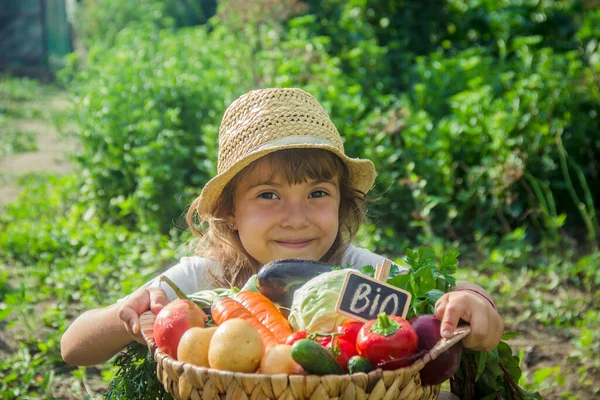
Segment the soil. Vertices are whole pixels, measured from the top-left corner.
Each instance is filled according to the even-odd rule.
[[[565,376],[565,382],[556,382],[553,389],[544,391],[543,399],[564,399],[566,393],[577,395],[579,400],[598,399],[598,394],[593,393],[590,387],[582,385],[578,380],[578,366],[568,359],[575,352],[575,346],[569,341],[573,338],[569,331],[548,328],[544,326],[530,323],[521,323],[513,326],[507,325],[505,331],[515,331],[521,333],[518,337],[510,339],[508,343],[517,355],[523,350],[523,362],[522,367],[523,373],[531,375],[534,371],[543,369],[560,367],[560,374]],[[594,380],[597,383],[600,376],[596,376]],[[552,375],[546,380],[554,379]]]
[[[68,154],[76,149],[76,143],[74,139],[60,134],[52,123],[43,119],[35,120],[19,120],[11,121],[11,127],[20,131],[35,134],[37,150],[35,151],[12,154],[0,158],[0,168],[2,181],[0,183],[0,208],[16,199],[22,189],[18,184],[18,178],[28,173],[39,172],[45,172],[59,174],[72,172],[73,166],[68,159]],[[61,94],[50,99],[47,103],[34,105],[43,115],[54,112],[64,112],[69,105],[66,95]]]
[[[565,382],[557,385],[551,392],[544,392],[544,399],[577,398],[581,400],[598,398],[599,394],[592,392],[589,386],[582,385],[579,381],[578,366],[569,361],[569,357],[576,350],[571,342],[572,334],[566,330],[555,330],[519,320],[520,309],[501,310],[502,315],[507,317],[506,331],[520,331],[521,335],[508,341],[510,345],[517,354],[523,350],[523,370],[526,375],[543,368],[560,366],[561,374],[565,376]],[[59,174],[65,174],[73,171],[74,167],[67,156],[78,147],[75,140],[59,133],[51,122],[43,119],[14,121],[18,128],[26,132],[33,132],[36,136],[37,151],[14,154],[0,159],[0,208],[15,200],[21,191],[18,182],[19,177],[31,172],[45,172]],[[85,381],[75,379],[68,371],[73,368],[66,365],[58,366],[53,385],[53,398],[62,399],[74,399],[98,396],[108,388],[102,383],[99,372],[96,368],[88,368]],[[18,348],[13,337],[18,326],[6,331],[5,324],[0,324],[0,358]],[[66,94],[62,93],[37,106],[48,111],[64,111],[69,105]],[[565,392],[578,397],[564,397]],[[596,382],[600,382],[600,376],[596,376]]]

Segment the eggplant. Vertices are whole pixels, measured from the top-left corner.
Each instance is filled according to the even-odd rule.
[[[294,292],[311,279],[323,273],[330,272],[335,266],[323,263],[304,259],[281,259],[265,264],[258,272],[256,276],[256,285],[259,292],[274,302],[279,304],[284,307],[291,307]]]

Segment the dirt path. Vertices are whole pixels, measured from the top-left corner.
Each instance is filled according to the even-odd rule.
[[[22,189],[18,183],[18,178],[28,173],[41,172],[60,174],[69,173],[74,168],[68,158],[68,154],[76,149],[76,141],[72,138],[68,138],[59,132],[54,124],[43,116],[64,114],[69,106],[66,93],[60,93],[53,97],[40,99],[40,102],[28,103],[28,107],[33,107],[35,111],[39,111],[40,118],[36,119],[21,119],[11,120],[8,128],[35,135],[36,151],[18,153],[0,157],[0,208],[16,199]],[[72,129],[67,125],[62,128]]]

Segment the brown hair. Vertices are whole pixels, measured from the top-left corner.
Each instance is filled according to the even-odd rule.
[[[249,255],[242,245],[237,232],[230,229],[225,218],[232,213],[236,185],[243,176],[250,172],[266,159],[270,164],[273,175],[280,174],[290,184],[297,184],[312,180],[330,180],[337,176],[340,183],[340,204],[339,217],[340,227],[336,238],[332,246],[321,261],[339,265],[343,254],[357,232],[361,223],[366,219],[365,206],[366,194],[349,186],[347,168],[340,158],[331,152],[321,149],[287,149],[271,153],[252,163],[235,176],[225,187],[214,211],[204,224],[198,219],[196,207],[199,197],[195,199],[187,213],[187,224],[196,236],[190,244],[194,254],[211,259],[221,268],[220,275],[208,270],[214,286],[231,286],[242,287],[251,275],[257,272],[261,266],[259,262]]]

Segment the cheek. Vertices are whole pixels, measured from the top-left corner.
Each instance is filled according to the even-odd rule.
[[[258,241],[260,237],[264,236],[264,235],[271,225],[272,216],[267,212],[259,207],[247,207],[246,209],[240,210],[236,216],[237,229],[243,244],[249,246]]]
[[[254,224],[250,223],[250,225],[245,225],[244,228],[238,230],[239,239],[241,243],[243,248],[247,251],[250,256],[257,260],[262,261],[262,256],[264,252],[264,244],[261,240],[264,236],[259,229],[247,228],[247,226],[251,226]],[[258,223],[257,226],[261,226]]]
[[[312,212],[315,217],[315,221],[321,226],[322,230],[326,231],[336,237],[339,226],[339,206],[337,203],[333,203],[323,207],[316,207]]]
[[[237,213],[236,218],[240,226],[247,228],[252,226],[252,229],[261,229],[261,224],[257,225],[258,222],[263,221],[267,221],[272,218],[272,208],[258,207],[247,207]]]

